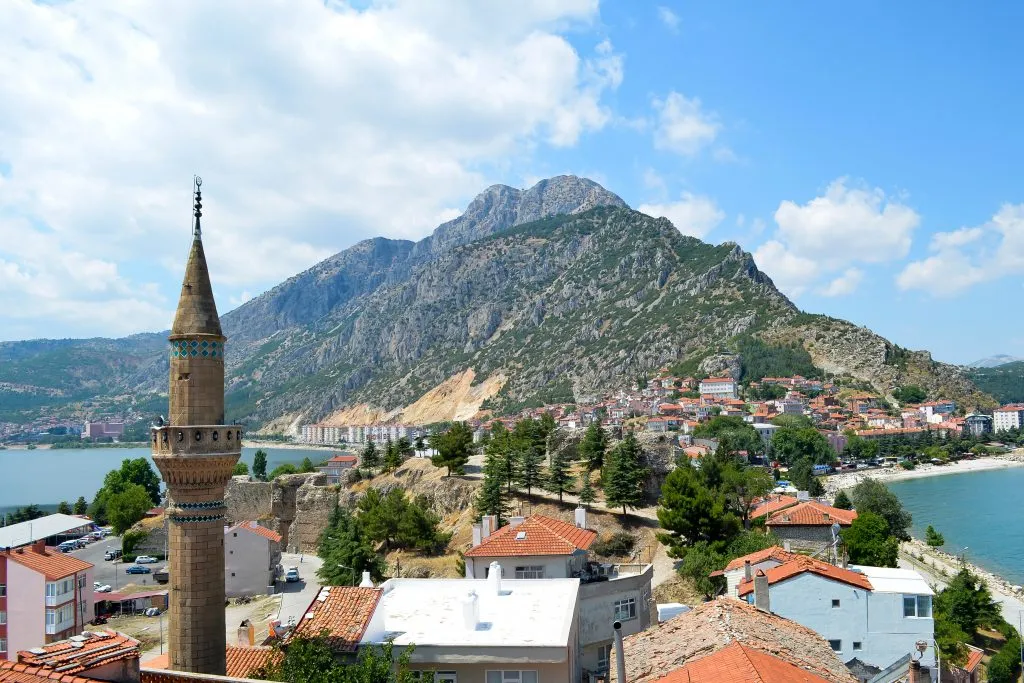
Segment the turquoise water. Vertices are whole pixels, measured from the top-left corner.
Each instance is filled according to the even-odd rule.
[[[967,559],[1015,584],[1024,584],[1024,467],[939,476],[889,483],[889,487],[900,499],[913,516],[913,536],[924,539],[924,528],[930,524],[943,534],[946,542],[943,550],[956,555],[965,547]]]
[[[120,466],[121,460],[145,457],[152,462],[149,448],[99,448],[95,449],[38,449],[34,450],[12,449],[0,451],[0,513],[8,512],[11,508],[32,504],[55,507],[62,499],[73,503],[80,495],[90,501],[101,486],[107,472]],[[307,456],[316,463],[331,457],[332,451],[325,449],[302,450],[298,449],[264,448],[268,455],[268,472],[280,464],[301,462]],[[256,448],[243,448],[241,460],[251,467]]]

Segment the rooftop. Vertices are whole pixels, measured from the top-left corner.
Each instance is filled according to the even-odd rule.
[[[683,667],[658,680],[659,683],[829,683],[826,679],[811,673],[792,664],[785,660],[734,641],[733,643],[712,654],[693,660]]]
[[[856,511],[840,509],[812,500],[795,505],[778,511],[771,515],[766,523],[769,526],[793,525],[804,526],[830,526],[835,523],[845,526],[849,526],[857,516]]]
[[[382,585],[383,595],[362,642],[381,642],[392,636],[397,647],[414,643],[418,646],[495,647],[533,646],[565,648],[568,643],[579,592],[579,579],[549,579],[501,580],[499,594],[492,579],[391,579]],[[475,591],[478,610],[476,619],[466,619],[467,603]]]
[[[282,536],[277,532],[259,525],[256,521],[242,521],[226,531],[234,531],[243,530],[263,537],[279,544],[282,540]]]
[[[70,531],[85,527],[93,527],[91,520],[76,516],[56,513],[29,521],[13,524],[0,528],[0,548],[11,548],[33,543],[34,541],[65,534]]]
[[[117,661],[139,657],[139,641],[121,633],[111,630],[87,631],[68,639],[28,650],[18,652],[18,664],[24,665],[36,671],[35,676],[51,678],[77,674]],[[5,679],[0,675],[0,680],[12,680]]]
[[[268,646],[242,646],[226,645],[226,676],[233,678],[251,678],[256,671],[271,662],[275,663],[281,660],[283,655],[280,651]],[[156,656],[142,663],[142,667],[149,670],[166,670],[170,668],[170,657],[169,652]]]
[[[597,537],[597,532],[577,527],[573,524],[540,515],[532,515],[516,526],[508,525],[499,529],[486,538],[478,545],[465,553],[465,557],[494,557],[517,556],[570,555],[579,550],[587,550]]]
[[[785,495],[771,495],[758,503],[750,512],[750,519],[756,519],[763,516],[772,514],[776,511],[796,505],[799,501],[796,497]]]
[[[722,649],[736,641],[753,648],[780,658],[831,683],[851,683],[855,680],[824,639],[812,630],[780,616],[762,611],[744,602],[731,598],[722,597],[699,605],[689,612],[676,616],[646,631],[626,637],[624,644],[626,677],[630,683],[650,683],[659,679],[667,672]],[[611,671],[616,667],[612,661]]]
[[[869,591],[873,590],[872,583],[864,573],[839,567],[807,556],[801,556],[763,572],[770,585],[775,584],[805,573],[811,573]],[[741,598],[754,590],[754,580],[743,579],[738,586],[738,593]]]
[[[933,591],[923,577],[916,570],[897,568],[888,568],[868,566],[850,565],[850,569],[866,576],[875,592],[933,595]]]
[[[774,560],[780,563],[780,564],[800,557],[800,555],[786,550],[779,546],[773,546],[766,549],[762,550],[734,559],[726,566],[725,571],[729,571],[743,567],[746,561],[756,564],[770,560]]]
[[[91,569],[94,565],[76,557],[59,551],[54,548],[48,547],[41,550],[33,545],[26,547],[20,547],[5,553],[9,560],[17,563],[45,576],[47,580],[56,580]]]
[[[355,653],[381,598],[382,590],[378,588],[361,587],[329,586],[321,589],[308,608],[304,616],[298,623],[290,637],[302,636],[315,637],[325,630],[328,642],[335,651]]]

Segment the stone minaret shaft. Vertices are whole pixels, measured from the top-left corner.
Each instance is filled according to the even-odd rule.
[[[153,428],[153,458],[168,489],[170,602],[169,647],[170,669],[189,672],[226,675],[224,518],[225,512],[224,491],[241,452],[241,427],[224,425],[224,338],[220,325],[201,238],[201,180],[196,180],[194,237],[188,259],[180,299],[170,335],[169,424]]]

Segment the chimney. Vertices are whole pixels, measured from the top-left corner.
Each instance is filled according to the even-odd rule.
[[[616,675],[617,683],[626,683],[624,654],[623,639],[621,632],[621,621],[613,621],[614,648],[616,661]]]
[[[481,517],[481,541],[489,537],[496,530],[495,527],[497,525],[492,522],[493,517],[489,515],[486,515]]]
[[[924,683],[924,678],[922,674],[920,661],[916,660],[912,658],[909,667],[909,683]]]
[[[501,579],[502,569],[500,564],[496,561],[492,561],[489,566],[489,568],[487,580],[493,594],[496,595],[501,595]]]
[[[752,579],[752,569],[750,560],[745,560],[744,565],[744,579],[748,581]]]
[[[791,552],[791,544],[789,540],[785,540],[783,546],[785,551],[790,552]]]
[[[374,585],[371,579],[370,571],[362,571],[362,579],[359,585],[360,587],[373,588]]]
[[[482,525],[487,522],[483,522],[480,524],[473,524],[471,528],[472,528],[472,547],[477,547],[481,542],[483,537],[482,534]]]
[[[525,518],[521,516],[513,516],[515,517],[510,517],[509,522],[509,527],[514,528],[518,526],[524,522]]]
[[[759,569],[754,577],[754,604],[756,608],[764,612],[771,613],[770,606],[769,583],[764,571]]]
[[[237,630],[237,645],[244,647],[252,647],[255,643],[255,633],[254,626],[248,618],[242,621]]]
[[[464,622],[465,628],[470,631],[475,631],[479,623],[479,602],[478,597],[475,591],[470,591],[462,602]]]
[[[587,513],[586,508],[581,506],[575,509],[575,523],[578,528],[585,529],[587,528]]]
[[[46,544],[45,539],[41,539],[34,541],[32,547],[34,552],[42,554],[45,553],[46,548]]]

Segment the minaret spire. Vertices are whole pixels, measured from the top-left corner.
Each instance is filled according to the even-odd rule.
[[[201,226],[200,221],[202,213],[201,192],[202,179],[198,176],[194,176],[194,195],[195,199],[194,208],[194,219],[193,236],[197,239],[201,239]]]

